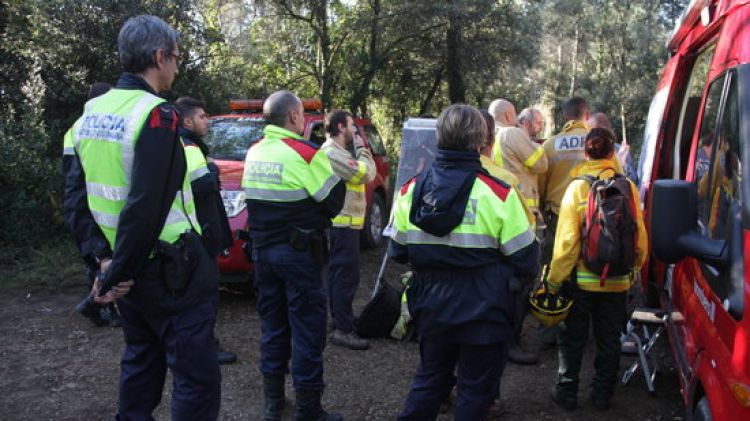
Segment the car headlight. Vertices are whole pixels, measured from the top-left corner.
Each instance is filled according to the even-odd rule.
[[[220,192],[225,210],[228,217],[231,218],[236,216],[243,211],[246,207],[246,196],[244,191],[240,190],[222,190]]]

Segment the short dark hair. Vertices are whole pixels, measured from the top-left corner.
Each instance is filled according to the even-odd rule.
[[[481,114],[476,108],[469,105],[461,104],[455,104],[448,107],[441,112],[437,120],[437,137],[439,149],[459,151],[474,151],[485,142],[487,134],[487,129],[485,121]]]
[[[494,118],[488,111],[484,109],[479,109],[480,113],[484,119],[487,129],[487,134],[486,139],[482,146],[483,149],[489,146],[494,144],[494,138],[495,122]]]
[[[325,131],[331,136],[336,136],[340,134],[338,127],[339,124],[347,125],[347,117],[352,117],[352,114],[347,111],[341,110],[335,110],[328,113],[325,118]]]
[[[183,119],[187,117],[192,118],[195,113],[198,109],[203,109],[205,112],[205,103],[202,101],[192,97],[184,96],[177,99],[174,103]]]
[[[300,99],[293,93],[287,90],[281,90],[273,93],[263,102],[263,116],[267,123],[281,127],[284,127],[287,123],[288,115],[297,105],[301,103]]]
[[[154,54],[158,49],[162,49],[164,53],[172,53],[176,50],[179,39],[179,33],[160,18],[152,15],[141,15],[129,18],[120,30],[118,37],[118,50],[122,69],[126,72],[139,73],[156,66]]]
[[[610,156],[614,150],[615,137],[612,131],[604,128],[593,128],[588,134],[585,140],[585,151],[588,156],[593,159],[604,159]]]
[[[112,89],[112,85],[108,83],[104,82],[96,82],[90,86],[88,96],[88,100],[96,98],[104,94]]]
[[[564,104],[563,111],[564,118],[569,121],[570,120],[580,120],[583,118],[584,114],[589,108],[587,103],[585,99],[581,97],[572,97]]]

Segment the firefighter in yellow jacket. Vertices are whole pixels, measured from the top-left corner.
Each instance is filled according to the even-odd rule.
[[[539,205],[538,175],[546,173],[548,166],[548,161],[543,148],[539,145],[531,141],[525,131],[517,126],[516,112],[512,103],[502,99],[497,99],[490,104],[489,113],[494,117],[496,126],[496,141],[493,148],[492,157],[496,164],[514,174],[519,180],[519,190],[525,198],[525,203],[534,213],[538,213]]]
[[[558,227],[548,281],[551,290],[557,290],[567,281],[573,295],[573,305],[561,329],[559,340],[559,365],[555,389],[551,398],[560,406],[569,410],[575,409],[581,363],[589,329],[589,319],[592,319],[597,351],[595,367],[596,373],[592,382],[590,397],[595,408],[601,410],[607,409],[614,390],[619,368],[620,345],[619,336],[627,321],[626,308],[626,296],[632,280],[632,275],[612,276],[594,274],[583,262],[581,257],[582,241],[581,228],[585,217],[590,186],[587,180],[576,178],[568,186],[561,201]],[[593,129],[584,140],[584,149],[587,160],[572,174],[577,177],[586,175],[603,178],[615,175],[614,135],[606,129]],[[636,235],[633,271],[640,270],[647,256],[648,242],[637,187],[629,181],[635,213]]]
[[[352,116],[348,111],[332,111],[326,116],[325,127],[327,138],[321,149],[328,156],[334,173],[346,182],[346,193],[344,207],[332,221],[330,250],[331,256],[328,274],[328,294],[333,330],[329,337],[330,343],[355,350],[366,350],[369,346],[368,341],[358,336],[354,330],[352,302],[359,283],[359,234],[364,225],[366,206],[366,186],[376,175],[375,163],[370,152],[356,132],[356,127]],[[354,158],[348,148],[354,148]]]

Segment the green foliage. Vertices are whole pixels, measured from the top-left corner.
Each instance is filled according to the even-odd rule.
[[[35,244],[51,234],[62,232],[60,156],[62,136],[80,114],[89,85],[97,81],[115,82],[119,72],[116,42],[119,29],[127,18],[143,13],[159,15],[181,32],[181,49],[187,57],[168,99],[187,94],[207,101],[209,113],[226,112],[229,98],[262,97],[279,88],[291,89],[303,97],[323,97],[328,108],[346,108],[376,121],[395,167],[402,123],[407,116],[436,115],[456,97],[483,108],[497,96],[511,100],[520,109],[537,104],[560,126],[559,106],[571,95],[586,96],[593,108],[609,115],[619,136],[624,115],[627,138],[637,151],[650,99],[666,55],[663,43],[688,0],[553,0],[542,2],[531,0],[362,0],[358,1],[264,0],[11,0],[0,3],[0,136],[3,140],[0,156],[4,171],[0,172],[0,243],[5,244]]]

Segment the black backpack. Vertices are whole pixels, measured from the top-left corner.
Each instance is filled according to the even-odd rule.
[[[601,287],[608,276],[619,276],[629,274],[633,269],[635,262],[635,249],[637,242],[636,210],[630,182],[624,175],[616,173],[613,177],[603,178],[587,175],[576,178],[587,181],[590,185],[584,221],[581,228],[582,240],[581,254],[585,266],[592,272],[601,276]]]
[[[393,287],[386,281],[382,280],[378,291],[362,311],[359,317],[355,319],[354,323],[355,331],[360,337],[367,338],[383,338],[389,336],[399,318],[401,309],[401,291]]]

